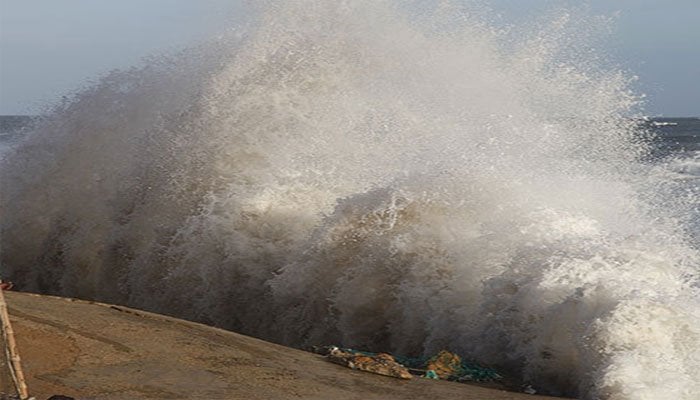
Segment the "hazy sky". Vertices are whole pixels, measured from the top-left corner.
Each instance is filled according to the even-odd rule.
[[[181,47],[216,33],[241,16],[239,10],[229,7],[235,0],[0,0],[0,114],[30,114],[114,68],[123,68],[136,64],[147,55]],[[541,12],[555,5],[588,3],[593,12],[609,14],[620,10],[615,31],[610,38],[609,52],[617,63],[639,76],[638,88],[648,95],[646,111],[652,115],[681,116],[700,116],[700,0],[592,0],[588,1],[560,0],[483,0],[496,11],[511,19],[524,18]]]

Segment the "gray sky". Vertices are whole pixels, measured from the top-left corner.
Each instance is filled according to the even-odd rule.
[[[129,67],[150,54],[178,48],[205,38],[223,29],[240,15],[240,11],[230,7],[233,0],[0,0],[0,114],[29,114],[37,112],[64,94],[76,89],[112,69]],[[588,0],[592,12],[608,14],[620,10],[614,34],[610,37],[609,52],[617,63],[640,77],[638,88],[647,95],[647,113],[653,115],[678,116],[700,116],[700,0]],[[507,19],[528,18],[556,5],[581,4],[585,1],[563,0],[483,0]]]

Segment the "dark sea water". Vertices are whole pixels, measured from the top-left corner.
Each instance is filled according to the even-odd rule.
[[[694,117],[688,117],[686,118],[653,118],[648,121],[648,127],[655,132],[658,138],[656,145],[658,155],[666,156],[685,157],[691,159],[697,159],[700,152],[700,118]],[[691,175],[698,175],[697,171]]]

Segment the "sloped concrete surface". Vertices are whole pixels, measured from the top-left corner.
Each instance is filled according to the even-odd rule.
[[[5,292],[30,392],[39,400],[43,400],[54,394],[63,394],[82,399],[239,399],[251,400],[300,399],[390,399],[534,400],[547,398],[449,382],[424,379],[401,380],[348,369],[329,362],[320,356],[211,327],[119,306],[24,293]]]

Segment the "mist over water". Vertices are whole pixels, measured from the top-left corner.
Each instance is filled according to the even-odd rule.
[[[46,116],[25,140],[2,158],[2,274],[26,290],[107,301],[193,319],[294,346],[336,344],[417,356],[446,348],[501,369],[542,392],[593,399],[694,399],[700,391],[700,254],[689,227],[698,198],[642,160],[651,152],[643,126],[630,117],[639,113],[628,74],[606,66],[595,51],[596,29],[606,29],[606,20],[578,14],[557,13],[529,27],[491,28],[482,8],[412,8],[389,1],[332,2],[300,0],[262,6],[248,25],[170,57],[154,58],[141,67],[110,74]]]

